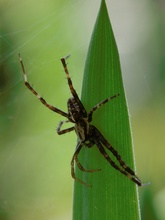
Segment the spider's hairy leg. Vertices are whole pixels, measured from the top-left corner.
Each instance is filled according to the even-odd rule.
[[[88,119],[90,123],[92,120],[92,116],[94,112],[95,111],[108,102],[113,99],[119,96],[121,94],[117,94],[115,95],[110,97],[102,101],[95,106],[91,109],[88,115]]]
[[[115,164],[116,163],[112,160],[111,159],[104,149],[100,141],[95,138],[94,140],[96,145],[98,148],[100,152],[103,156],[110,164],[110,165],[120,172],[121,173],[128,177],[131,181],[135,182],[138,186],[142,186],[143,185],[140,180],[134,177],[132,177],[132,175],[128,173],[124,170],[123,170]]]
[[[62,125],[65,123],[69,122],[71,121],[67,120],[65,121],[60,121],[60,122],[57,128],[57,133],[60,135],[70,132],[76,129],[75,128],[74,126],[66,129],[61,130]]]
[[[77,143],[76,149],[71,161],[71,172],[72,178],[76,180],[82,184],[88,187],[91,187],[91,185],[89,185],[76,177],[75,174],[75,169],[74,165],[75,167],[74,162],[75,160],[77,162],[75,158],[77,157],[83,145],[83,143],[82,142],[78,142],[78,145]],[[81,164],[80,164],[78,160],[78,164],[77,164],[80,169],[82,170],[83,168]]]
[[[78,155],[74,155],[74,160],[75,160],[78,167],[81,171],[86,172],[92,173],[95,172],[101,171],[101,169],[92,170],[88,170],[83,167],[80,162],[78,158]]]
[[[119,154],[109,143],[97,128],[94,128],[95,132],[96,133],[98,138],[101,142],[108,150],[112,152],[112,153],[116,158],[119,162],[120,164],[126,172],[127,172],[131,175],[135,177],[135,178],[139,180],[139,182],[142,182],[132,169],[123,161],[121,155],[119,155]]]
[[[79,155],[75,155],[74,160],[75,160],[77,165],[81,171],[86,172],[97,172],[102,170],[100,169],[95,169],[89,170],[84,168],[79,161],[78,156]]]
[[[81,171],[88,172],[97,172],[102,170],[100,169],[95,169],[89,170],[84,168],[79,161],[78,156],[78,155],[80,151],[79,150],[78,154],[76,150],[73,156],[74,157],[74,161],[75,160],[77,165]],[[91,147],[95,144],[92,143],[89,143],[87,144],[83,142],[82,141],[82,146],[85,145],[83,146]]]
[[[68,118],[68,114],[53,106],[47,103],[46,100],[41,97],[33,88],[29,83],[27,79],[27,75],[24,67],[23,61],[20,55],[21,54],[18,54],[20,63],[22,68],[22,71],[24,75],[24,82],[27,88],[40,100],[42,104],[43,104],[48,108],[53,111],[63,116]]]
[[[64,70],[65,71],[68,82],[69,87],[72,94],[76,101],[80,107],[84,115],[87,115],[86,111],[82,103],[79,98],[77,93],[73,86],[72,81],[70,77],[66,62],[66,59],[70,56],[65,56],[67,57],[61,58],[61,60]]]
[[[75,150],[74,156],[73,154],[74,160],[75,160],[77,165],[81,171],[88,172],[97,172],[102,170],[100,169],[95,169],[89,170],[84,168],[79,161],[78,156],[79,152],[78,154]],[[85,142],[81,142],[83,146],[90,148],[95,144],[92,142],[87,142],[89,143]]]

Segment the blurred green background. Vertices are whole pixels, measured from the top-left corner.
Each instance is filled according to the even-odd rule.
[[[23,59],[29,80],[34,87],[48,102],[67,112],[66,103],[70,94],[61,63],[60,58],[71,53],[68,65],[74,85],[80,96],[84,66],[90,38],[101,0],[83,0],[27,1],[0,1],[1,31],[1,48],[0,63],[1,67],[0,78],[0,220],[31,220],[35,219],[46,220],[50,219],[67,220],[72,218],[72,203],[73,181],[70,175],[70,162],[76,143],[76,136],[74,132],[61,136],[56,135],[56,129],[62,117],[46,109],[24,85],[18,54],[20,52]],[[121,2],[113,0],[106,1],[118,47],[131,120],[135,151],[137,173],[144,182],[151,182],[150,186],[139,189],[141,202],[141,208],[143,219],[165,219],[165,173],[164,169],[165,141],[165,20],[165,1],[142,0],[136,1],[126,0]]]

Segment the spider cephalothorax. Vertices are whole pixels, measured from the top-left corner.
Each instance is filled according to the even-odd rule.
[[[69,119],[75,123],[79,121],[81,117],[82,118],[87,116],[85,115],[84,115],[79,106],[74,97],[73,97],[69,99],[67,104],[68,106],[68,112],[69,118],[67,119]]]
[[[100,169],[96,170],[88,170],[84,168],[78,160],[78,156],[83,146],[90,148],[94,145],[96,145],[98,149],[103,156],[110,164],[113,167],[121,173],[128,177],[128,178],[134,182],[139,186],[143,185],[142,182],[131,168],[128,166],[126,164],[118,153],[105,138],[101,133],[95,126],[90,124],[92,120],[92,116],[95,111],[103,105],[113,99],[119,96],[119,93],[104,100],[95,106],[87,113],[74,88],[73,87],[71,79],[67,68],[66,61],[67,57],[61,59],[61,61],[65,71],[71,93],[73,97],[69,99],[67,104],[68,108],[68,114],[59,109],[47,103],[46,100],[41,97],[33,88],[28,82],[27,77],[23,63],[22,59],[19,54],[20,61],[22,69],[24,76],[24,80],[25,84],[30,91],[48,108],[53,111],[67,118],[67,121],[61,121],[57,129],[57,133],[60,135],[75,130],[78,137],[78,142],[74,153],[71,162],[71,174],[74,179],[87,186],[90,186],[75,176],[74,160],[81,171],[87,172],[91,172],[100,171]],[[116,158],[120,165],[119,167],[109,156],[104,148],[108,149]],[[74,126],[66,129],[61,130],[62,125],[67,122],[74,123]]]

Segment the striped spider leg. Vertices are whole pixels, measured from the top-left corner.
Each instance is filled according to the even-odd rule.
[[[109,143],[101,133],[95,126],[90,125],[92,130],[93,136],[92,134],[95,143],[98,148],[100,152],[103,156],[110,164],[113,167],[120,172],[126,176],[131,180],[137,184],[138,186],[142,186],[143,185],[141,181],[132,169],[123,161],[121,157],[118,153]],[[108,150],[112,152],[112,153],[116,158],[120,164],[121,166],[121,168],[115,164],[115,162],[111,160],[111,159],[105,150],[103,146],[105,146]]]
[[[19,53],[19,58],[22,69],[24,76],[24,82],[27,87],[41,102],[43,104],[48,108],[53,111],[67,118],[67,120],[60,122],[56,132],[61,135],[75,130],[78,138],[78,142],[74,153],[71,162],[71,174],[74,179],[89,187],[91,186],[76,177],[75,172],[75,166],[74,161],[80,170],[86,172],[94,172],[99,171],[102,169],[88,170],[83,167],[79,161],[78,156],[83,146],[90,148],[96,145],[100,152],[103,156],[110,164],[114,168],[134,182],[139,186],[143,185],[141,181],[137,176],[133,170],[127,166],[118,153],[109,143],[95,126],[89,124],[92,120],[93,113],[103,105],[107,103],[111,100],[119,96],[119,93],[113,96],[104,100],[95,106],[87,114],[87,112],[79,98],[74,88],[67,68],[66,61],[67,57],[61,59],[62,64],[67,78],[68,83],[72,96],[72,97],[68,99],[67,105],[68,109],[68,114],[59,109],[47,103],[46,100],[41,97],[33,88],[28,82],[26,73],[22,59]],[[108,149],[115,156],[119,163],[121,167],[120,167],[113,161],[111,159],[104,149],[104,147]],[[74,123],[74,126],[72,127],[61,130],[63,124],[69,122]]]
[[[27,79],[27,77],[23,62],[22,58],[21,57],[19,53],[19,58],[22,69],[22,71],[24,75],[24,82],[27,88],[39,99],[42,103],[43,104],[48,108],[53,111],[63,116],[68,118],[68,114],[53,106],[47,103],[46,100],[41,97],[33,88],[29,83]]]

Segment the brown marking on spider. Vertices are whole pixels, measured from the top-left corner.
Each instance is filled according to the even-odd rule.
[[[79,140],[77,144],[76,148],[71,161],[71,174],[74,179],[87,186],[92,187],[75,176],[75,166],[74,161],[80,170],[86,172],[93,172],[100,171],[100,169],[92,170],[88,170],[84,168],[78,160],[78,156],[83,146],[90,148],[94,145],[96,145],[98,149],[104,158],[108,161],[110,165],[128,178],[139,186],[143,186],[142,182],[131,168],[124,162],[122,158],[116,150],[110,144],[96,127],[90,124],[92,120],[93,113],[103,105],[115,98],[119,96],[119,93],[104,100],[95,106],[87,114],[87,112],[77,94],[73,86],[67,67],[66,60],[69,56],[61,59],[62,64],[65,72],[70,90],[73,97],[69,98],[67,103],[68,109],[68,114],[59,109],[47,103],[46,100],[39,95],[28,82],[26,73],[22,59],[19,53],[19,58],[22,69],[24,76],[24,82],[26,86],[46,107],[55,112],[67,118],[67,121],[61,121],[57,129],[57,134],[61,135],[71,131],[75,130]],[[108,149],[116,158],[120,165],[119,167],[110,157],[105,150],[104,147]],[[69,122],[74,123],[74,126],[66,129],[60,130],[63,124]]]

